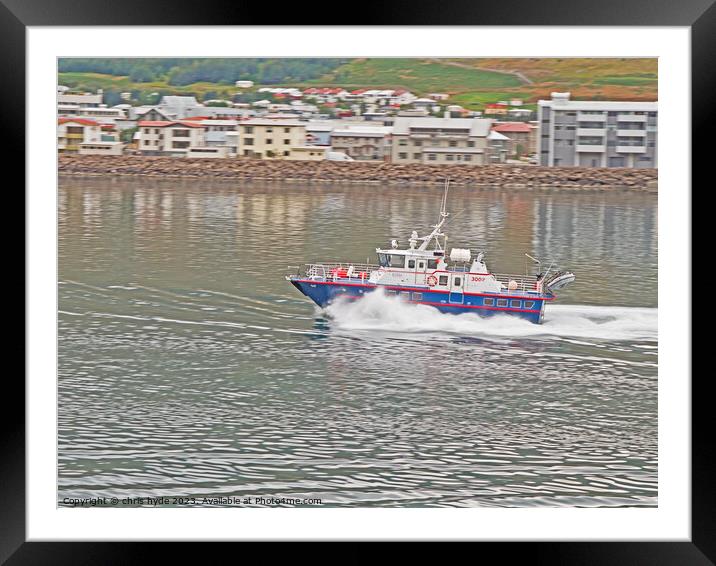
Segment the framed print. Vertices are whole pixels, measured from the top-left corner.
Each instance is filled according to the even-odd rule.
[[[125,5],[107,10],[93,3],[5,2],[0,6],[7,115],[9,162],[26,163],[27,245],[26,385],[11,381],[9,397],[26,399],[25,415],[6,413],[2,558],[10,564],[67,562],[110,563],[157,559],[165,546],[145,542],[292,541],[489,541],[520,559],[545,563],[709,564],[714,562],[713,453],[704,380],[691,374],[691,166],[703,169],[709,145],[693,136],[691,116],[707,121],[716,9],[707,1],[672,5],[563,3],[498,8],[462,4],[367,10],[354,25],[266,24],[218,4],[196,21],[196,6]]]

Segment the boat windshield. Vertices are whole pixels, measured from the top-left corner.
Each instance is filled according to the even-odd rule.
[[[405,267],[405,256],[398,254],[389,254],[382,253],[378,254],[379,264],[382,267]]]

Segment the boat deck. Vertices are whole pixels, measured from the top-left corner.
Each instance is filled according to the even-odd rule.
[[[294,277],[325,283],[352,285],[369,285],[382,286],[390,288],[432,289],[428,285],[420,284],[403,284],[373,283],[369,282],[370,273],[381,267],[375,264],[341,263],[313,263],[305,265],[303,269],[299,268]],[[468,294],[486,294],[499,296],[520,297],[539,299],[544,298],[550,299],[552,294],[537,291],[535,287],[536,280],[534,276],[489,273],[503,285],[501,291],[478,292],[464,291]],[[449,267],[447,271],[459,273],[470,273],[466,268]],[[510,282],[516,283],[516,288],[509,289]]]

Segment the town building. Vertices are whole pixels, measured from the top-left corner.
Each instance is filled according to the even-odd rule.
[[[191,147],[205,147],[205,128],[197,121],[139,121],[138,125],[139,131],[138,148],[144,155],[156,155],[185,156]]]
[[[101,126],[99,122],[90,119],[80,118],[59,118],[57,129],[57,148],[60,153],[79,153],[81,144],[86,143],[97,143],[102,141],[101,136]]]
[[[163,96],[159,103],[159,107],[164,113],[172,116],[177,119],[182,119],[191,115],[189,111],[203,106],[192,96]]]
[[[406,109],[398,111],[396,114],[397,117],[427,117],[431,114],[427,109],[423,108],[416,108],[414,109]]]
[[[485,153],[487,157],[486,162],[492,164],[501,163],[505,163],[507,158],[511,142],[510,138],[496,131],[492,130],[487,137],[487,150]]]
[[[176,116],[155,106],[138,106],[128,109],[127,110],[128,118],[130,119],[146,121],[171,121],[176,118]]]
[[[512,108],[507,111],[507,115],[509,119],[520,120],[530,120],[535,112],[527,108]]]
[[[204,128],[204,142],[206,147],[226,147],[226,152],[222,151],[220,157],[225,157],[231,155],[236,155],[238,148],[238,120],[216,119],[204,116],[186,118],[183,122],[194,122],[200,125]],[[203,154],[197,157],[205,157]],[[207,155],[212,152],[206,151]]]
[[[196,146],[189,148],[186,154],[186,158],[224,158],[229,157],[230,149],[228,146]]]
[[[290,155],[285,157],[286,159],[300,161],[321,161],[326,159],[329,147],[324,147],[312,145],[313,146],[295,146],[290,149]]]
[[[615,167],[656,168],[658,164],[657,120],[658,116],[657,102],[579,101],[570,100],[570,93],[560,93],[554,92],[549,100],[540,100],[538,104],[539,139],[539,164],[546,166]]]
[[[290,159],[292,148],[306,146],[306,123],[293,120],[251,119],[239,123],[239,135],[238,156],[262,159]]]
[[[57,105],[74,105],[80,108],[84,108],[99,107],[103,101],[103,94],[100,90],[97,94],[89,93],[71,93],[68,91],[59,92],[58,89],[57,100]]]
[[[192,118],[200,116],[223,120],[236,120],[255,116],[255,111],[245,108],[213,106],[200,106],[187,109],[185,118]]]
[[[330,145],[331,134],[335,126],[335,122],[331,121],[309,121],[305,123],[306,131],[306,142],[309,145],[324,146]]]
[[[484,115],[506,115],[509,110],[508,104],[500,102],[496,103],[486,104],[484,110]]]
[[[397,163],[432,163],[437,164],[448,163],[472,165],[482,165],[488,163],[488,137],[493,120],[488,119],[468,118],[420,118],[396,117],[392,137],[392,162]]]
[[[95,107],[81,107],[77,105],[71,105],[63,104],[58,106],[58,116],[70,116],[86,118],[108,122],[113,122],[117,120],[126,120],[126,113],[123,109],[114,107],[109,109],[106,105],[102,105]]]
[[[81,155],[122,155],[123,153],[125,144],[118,140],[111,140],[113,141],[84,142],[80,145],[78,153]]]
[[[414,108],[422,108],[426,109],[430,111],[436,106],[436,102],[432,99],[428,98],[418,98],[413,100],[411,104]]]
[[[383,161],[389,160],[391,153],[391,138],[393,127],[352,125],[334,129],[330,136],[330,143],[332,150],[345,153],[354,160]]]
[[[502,134],[508,137],[510,141],[507,148],[509,156],[522,156],[537,152],[532,148],[536,141],[536,128],[525,122],[495,122],[492,127],[492,131]]]

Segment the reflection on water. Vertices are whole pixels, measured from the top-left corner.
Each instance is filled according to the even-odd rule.
[[[242,496],[321,498],[324,505],[393,506],[653,506],[657,500],[656,198],[650,195],[501,193],[451,190],[450,207],[456,213],[448,226],[451,246],[485,248],[489,267],[501,273],[525,270],[524,252],[573,270],[578,278],[548,310],[542,327],[511,318],[446,315],[377,294],[362,301],[319,310],[282,278],[287,266],[320,259],[373,260],[374,248],[395,238],[403,242],[414,228],[422,233],[435,221],[441,190],[367,187],[248,187],[234,184],[179,181],[62,179],[59,194],[59,497]]]

